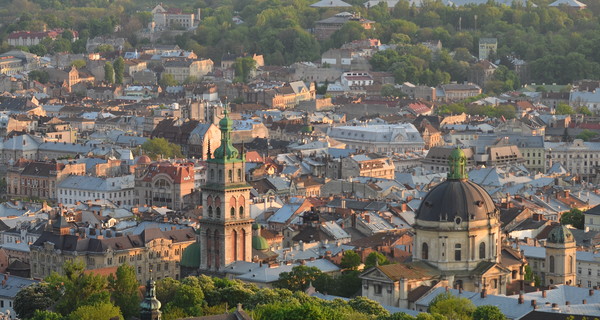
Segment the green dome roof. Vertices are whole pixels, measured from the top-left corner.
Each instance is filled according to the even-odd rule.
[[[466,169],[467,161],[466,156],[464,152],[461,148],[457,146],[450,154],[448,159],[449,161],[449,171],[446,179],[453,180],[461,180],[468,179],[468,175]]]
[[[144,299],[140,304],[141,314],[150,314],[154,311],[158,311],[161,307],[161,303],[156,297],[156,288],[154,279],[148,279],[146,287],[146,295]]]
[[[197,242],[195,242],[190,245],[183,251],[180,265],[184,267],[197,268],[200,266],[200,248]]]
[[[551,243],[563,243],[572,242],[574,241],[574,237],[570,230],[566,227],[561,225],[562,226],[557,226],[551,230],[548,236],[547,241]]]
[[[252,245],[253,249],[258,250],[268,250],[270,247],[267,241],[264,237],[260,236],[253,236],[252,241]]]

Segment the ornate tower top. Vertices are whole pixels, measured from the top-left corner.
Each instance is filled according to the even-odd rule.
[[[146,290],[146,295],[144,299],[140,304],[141,314],[141,320],[161,320],[161,315],[160,309],[161,307],[161,302],[156,298],[155,281],[151,278],[147,281]]]
[[[237,162],[244,161],[243,156],[239,152],[233,145],[231,139],[231,134],[233,122],[229,116],[229,112],[226,104],[224,111],[224,116],[219,122],[221,133],[221,144],[214,152],[214,158],[207,160],[210,162],[222,163]]]
[[[446,179],[453,180],[463,180],[468,179],[468,174],[466,170],[466,166],[467,162],[466,156],[462,149],[458,147],[452,151],[449,157],[449,171]]]

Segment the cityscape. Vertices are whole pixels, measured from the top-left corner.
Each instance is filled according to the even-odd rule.
[[[600,55],[600,1],[567,0],[320,0],[211,0],[156,2],[141,0],[0,0],[0,320],[535,320],[600,320]]]

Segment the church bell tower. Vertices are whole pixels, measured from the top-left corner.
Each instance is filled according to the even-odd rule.
[[[201,257],[200,271],[214,272],[235,261],[252,261],[252,228],[253,220],[250,216],[248,206],[250,187],[245,180],[245,155],[234,147],[231,140],[232,122],[227,107],[224,111],[224,118],[220,120],[219,124],[221,132],[221,144],[212,155],[209,147],[207,158],[207,178],[202,190],[203,207],[200,222],[200,236],[199,240]]]

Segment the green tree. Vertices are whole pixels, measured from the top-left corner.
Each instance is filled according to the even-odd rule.
[[[384,97],[401,97],[406,96],[401,92],[402,91],[394,86],[395,85],[390,84],[386,84],[382,86],[381,91],[381,95]]]
[[[24,288],[19,291],[15,297],[13,308],[19,318],[26,319],[30,318],[38,311],[45,310],[55,303],[50,294],[50,289],[47,284],[41,283],[39,284],[35,284]]]
[[[378,252],[374,251],[369,254],[365,260],[364,265],[365,263],[365,269],[367,269],[375,266],[377,261],[378,266],[379,265],[385,265],[390,264],[390,261],[382,254]]]
[[[579,133],[576,137],[577,139],[581,139],[585,141],[588,141],[593,138],[597,136],[599,134],[596,132],[592,131],[588,129],[584,129],[583,131]]]
[[[179,309],[183,310],[186,316],[198,316],[202,315],[202,308],[204,304],[204,294],[201,289],[197,286],[186,284],[181,284],[177,289],[174,296],[172,301],[167,304],[166,309],[169,310],[174,309]]]
[[[124,74],[124,69],[125,67],[123,58],[119,56],[114,62],[113,65],[114,70],[115,74],[115,83],[119,84],[123,84]]]
[[[169,303],[173,298],[177,289],[180,285],[179,281],[169,277],[158,280],[156,283],[156,295],[158,300],[165,305]]]
[[[567,104],[559,104],[556,108],[555,113],[558,115],[568,115],[575,114],[575,112],[572,107]]]
[[[560,218],[560,220],[561,224],[566,225],[570,225],[578,229],[584,229],[584,216],[582,211],[578,209],[574,208],[569,211],[562,214]]]
[[[139,314],[139,307],[140,301],[138,293],[138,282],[136,276],[135,269],[131,266],[127,264],[124,264],[119,266],[116,272],[116,277],[112,274],[108,277],[109,287],[111,291],[112,300],[114,301],[115,305],[119,307],[122,313],[124,318],[128,319]]]
[[[35,310],[34,314],[30,317],[21,319],[38,320],[64,320],[63,316],[57,313],[51,311],[43,310]]]
[[[484,305],[482,306],[478,306],[473,313],[473,320],[505,320],[506,318],[499,308],[496,306],[488,305]]]
[[[86,61],[84,60],[79,59],[77,60],[72,61],[70,65],[73,66],[74,66],[78,69],[81,69],[85,67],[86,65]]]
[[[312,282],[317,290],[322,291],[317,284],[317,281],[326,282],[327,275],[323,274],[319,269],[315,267],[311,267],[300,265],[292,268],[292,271],[288,272],[284,272],[280,274],[279,279],[276,283],[274,287],[286,289],[293,291],[302,291],[306,290],[311,282]]]
[[[175,80],[173,74],[163,73],[160,80],[159,81],[159,85],[163,87],[173,86],[177,86],[179,83]]]
[[[183,157],[180,146],[169,142],[163,138],[153,138],[143,143],[141,147],[150,157],[154,159],[161,158],[179,158]]]
[[[124,319],[119,308],[108,302],[104,302],[102,303],[98,303],[91,305],[84,305],[79,307],[71,313],[69,314],[68,319],[71,320],[96,320],[117,319],[122,320]]]
[[[355,310],[362,313],[375,316],[382,316],[389,315],[389,312],[384,308],[377,302],[369,299],[363,296],[359,296],[348,301],[349,306]]]
[[[44,70],[34,70],[29,72],[28,76],[30,80],[35,80],[45,84],[46,83],[49,81],[49,73]]]
[[[340,266],[344,269],[351,269],[355,270],[356,269],[360,266],[361,262],[361,258],[359,254],[354,251],[350,250],[344,252],[341,261]]]
[[[473,312],[475,311],[475,307],[469,299],[457,297],[449,293],[445,293],[439,295],[430,303],[428,311],[431,313],[435,313],[440,314],[446,316],[448,320],[471,320]]]
[[[578,114],[582,114],[586,116],[592,116],[593,114],[589,109],[587,106],[581,106],[576,109],[576,110]]]
[[[65,273],[64,276],[53,273],[46,279],[51,289],[50,296],[54,297],[58,300],[55,306],[55,310],[63,315],[67,315],[79,307],[105,303],[110,304],[110,295],[107,289],[108,285],[107,278],[99,275],[84,273],[85,267],[84,262],[78,261],[66,262],[63,268]]]
[[[112,52],[114,51],[114,47],[112,45],[108,44],[101,44],[96,47],[95,52],[101,53]]]
[[[242,58],[237,58],[234,63],[234,67],[236,79],[237,82],[247,82],[251,73],[256,67],[256,61],[251,57],[244,57]]]
[[[104,72],[105,80],[107,83],[112,84],[114,83],[114,69],[112,64],[108,61],[105,64],[104,68]]]

